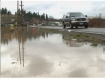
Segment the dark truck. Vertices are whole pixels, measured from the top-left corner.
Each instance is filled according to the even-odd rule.
[[[62,19],[63,27],[63,28],[67,28],[65,27],[68,26],[72,29],[75,25],[76,28],[78,28],[78,26],[85,26],[83,27],[88,28],[88,25],[89,21],[86,14],[85,17],[82,13],[78,12],[68,12],[65,16],[64,14]]]

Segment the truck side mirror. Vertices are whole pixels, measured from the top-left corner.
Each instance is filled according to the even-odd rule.
[[[84,16],[87,17],[87,15]]]

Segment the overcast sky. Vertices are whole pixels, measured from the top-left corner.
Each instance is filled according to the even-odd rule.
[[[39,12],[40,14],[45,13],[46,13],[50,16],[53,16],[55,18],[62,18],[63,14],[66,14],[68,12],[82,12],[84,15],[93,16],[99,15],[100,12],[102,15],[103,16],[105,16],[105,1],[99,1],[101,0],[97,1],[76,1],[78,0],[74,1],[56,1],[58,0],[54,1],[33,1],[29,0],[25,1],[27,0],[22,0],[23,2],[24,7],[23,8],[27,11],[35,12]],[[12,1],[6,1],[2,0],[1,3],[1,8],[4,7],[5,7],[13,13],[17,10],[17,2],[16,0]]]

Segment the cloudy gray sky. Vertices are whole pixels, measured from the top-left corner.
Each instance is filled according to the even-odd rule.
[[[41,1],[35,1],[37,0],[33,1],[29,0],[25,1],[27,0],[22,0],[24,5],[24,7],[23,7],[26,11],[39,12],[40,14],[45,13],[46,13],[50,16],[53,16],[55,18],[62,18],[63,14],[67,13],[68,12],[81,12],[85,15],[92,16],[96,16],[96,15],[98,16],[100,12],[102,15],[103,16],[105,16],[105,2],[104,0],[100,1],[100,0],[95,1],[93,0],[94,1],[90,0],[92,1],[87,0],[89,1],[85,0],[87,1],[78,0],[70,1],[72,0],[68,1],[59,1],[61,0],[57,1],[59,0],[49,1],[43,1],[39,0]],[[1,7],[5,7],[10,10],[12,11],[13,14],[17,9],[17,2],[16,0],[12,1],[6,1],[2,0],[1,3]]]

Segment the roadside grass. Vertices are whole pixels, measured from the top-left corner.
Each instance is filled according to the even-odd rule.
[[[93,27],[96,28],[94,27],[101,28],[105,28],[105,19],[97,18],[91,18],[93,19],[89,19],[89,27]]]

